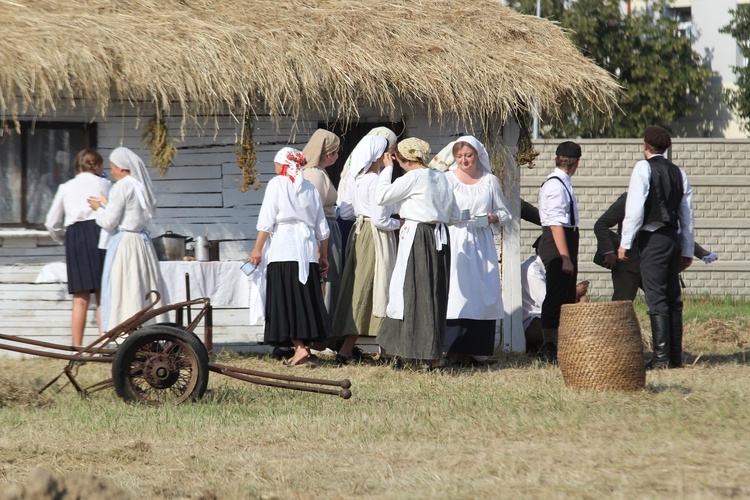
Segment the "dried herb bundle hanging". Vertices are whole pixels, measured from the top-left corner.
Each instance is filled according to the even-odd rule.
[[[526,165],[530,169],[534,169],[534,161],[540,153],[535,150],[529,128],[529,116],[525,113],[521,113],[516,117],[520,128],[520,133],[517,146],[519,147],[516,155],[516,159],[520,166]]]
[[[244,116],[243,125],[240,141],[236,144],[237,148],[235,151],[238,159],[237,163],[242,173],[242,184],[238,191],[245,192],[250,189],[257,190],[261,187],[260,179],[256,167],[257,160],[256,156],[255,143],[253,139],[253,131],[254,125],[250,111],[246,112]]]
[[[169,133],[169,129],[157,106],[157,111],[154,117],[149,120],[140,138],[146,141],[146,145],[150,153],[152,166],[156,167],[160,177],[164,177],[172,164],[177,154],[177,149],[172,142]]]

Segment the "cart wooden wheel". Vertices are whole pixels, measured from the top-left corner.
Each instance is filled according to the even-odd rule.
[[[116,351],[113,361],[112,374],[113,383],[116,393],[125,400],[157,406],[199,400],[205,392],[208,380],[208,354],[203,344],[198,337],[177,327],[164,325],[151,325],[138,330],[131,334]]]

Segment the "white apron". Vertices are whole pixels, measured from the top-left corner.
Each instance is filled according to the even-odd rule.
[[[249,303],[250,325],[262,325],[265,320],[266,288],[267,284],[267,269],[270,245],[273,238],[272,233],[263,248],[261,261],[251,278],[250,296]],[[305,284],[308,278],[310,261],[307,246],[313,238],[312,229],[304,223],[299,221],[291,223],[279,222],[276,227],[282,225],[292,227],[297,246],[298,278],[301,284]]]
[[[371,223],[370,226],[372,235],[375,258],[373,285],[373,307],[372,314],[376,317],[385,317],[387,313],[387,309],[389,293],[389,281],[393,273],[395,257],[397,254],[397,247],[395,243],[395,239],[391,237],[390,232],[382,231],[377,228]],[[364,221],[370,221],[370,218],[361,215],[356,218],[355,233],[359,235]]]

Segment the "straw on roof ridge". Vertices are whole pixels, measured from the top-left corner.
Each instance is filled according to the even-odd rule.
[[[619,88],[613,77],[581,54],[558,26],[549,21],[516,13],[493,0],[185,0],[0,0],[4,40],[0,47],[0,108],[5,117],[30,112],[40,115],[53,113],[61,102],[76,99],[94,104],[98,113],[105,115],[112,101],[170,103],[188,116],[207,115],[264,107],[270,114],[299,116],[307,107],[336,118],[356,116],[358,106],[372,106],[391,117],[399,105],[426,107],[433,115],[497,114],[504,117],[526,107],[536,98],[541,109],[553,114],[564,104],[576,109],[610,113]]]

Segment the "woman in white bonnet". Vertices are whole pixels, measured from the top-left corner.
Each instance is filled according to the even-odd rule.
[[[452,186],[457,205],[465,216],[458,223],[449,227],[451,246],[451,262],[446,331],[444,342],[444,349],[450,361],[469,366],[485,366],[496,361],[488,358],[493,354],[496,322],[504,317],[504,312],[501,293],[501,280],[493,234],[493,229],[497,234],[510,216],[505,204],[500,182],[492,172],[488,153],[484,145],[473,136],[462,136],[445,147],[430,163],[430,167],[442,170],[444,165],[448,170],[445,174]]]
[[[93,196],[88,199],[89,205],[96,213],[96,223],[110,233],[102,279],[102,329],[108,331],[131,317],[151,302],[147,297],[149,290],[158,290],[162,299],[154,307],[160,307],[169,302],[154,247],[146,230],[150,221],[155,214],[157,205],[149,175],[141,158],[128,148],[120,147],[112,151],[109,157],[111,173],[116,182],[111,191],[109,199],[104,196]],[[150,321],[156,322],[170,321],[165,314]]]
[[[336,219],[342,235],[342,254],[344,262],[346,261],[346,251],[349,234],[356,218],[354,213],[353,204],[353,199],[356,189],[354,178],[351,176],[350,171],[352,160],[352,154],[347,159],[340,175],[340,179],[338,187],[337,212]],[[385,138],[388,144],[387,152],[394,153],[397,141],[397,135],[389,128],[380,126],[370,130],[365,137],[372,136],[379,136]]]
[[[370,135],[362,139],[352,152],[350,176],[354,181],[353,209],[356,217],[355,230],[350,236],[342,284],[342,291],[333,321],[334,334],[344,340],[336,356],[337,362],[344,365],[355,363],[362,354],[353,350],[358,336],[376,336],[385,314],[388,300],[388,286],[395,261],[397,242],[397,231],[400,226],[400,221],[391,217],[395,207],[377,205],[376,192],[380,170],[385,166],[393,167],[393,155],[387,151],[389,143],[385,137]]]

